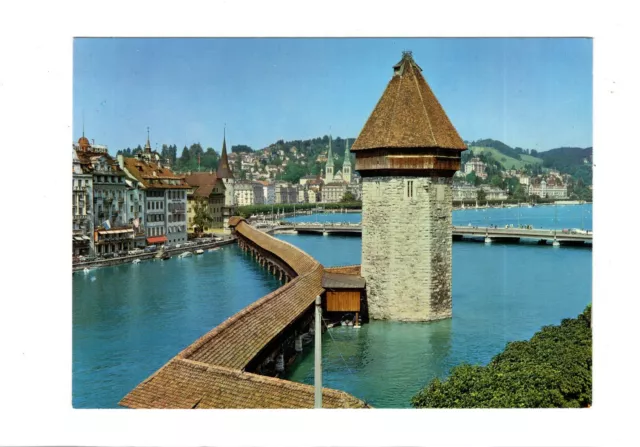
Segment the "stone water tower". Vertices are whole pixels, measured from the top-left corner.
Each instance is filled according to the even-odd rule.
[[[422,70],[413,59],[411,52],[404,51],[400,62],[393,67],[393,76],[351,149],[356,157],[356,169],[362,177],[363,210],[362,215],[362,258],[361,275],[365,278],[370,318],[409,321],[429,321],[452,317],[452,200],[451,183],[454,173],[460,169],[461,153],[466,147],[422,75]]]

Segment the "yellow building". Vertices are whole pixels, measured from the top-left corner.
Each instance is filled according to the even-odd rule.
[[[203,198],[207,200],[208,206],[208,213],[212,220],[211,226],[205,226],[204,231],[219,230],[223,230],[223,208],[225,205],[225,186],[221,178],[218,178],[217,175],[211,172],[194,172],[186,176],[185,180],[190,187],[187,197],[187,213],[188,227],[189,231],[194,231],[195,203],[198,198]]]

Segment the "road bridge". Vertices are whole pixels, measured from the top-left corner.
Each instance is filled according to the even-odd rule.
[[[540,244],[567,245],[591,245],[593,240],[593,232],[587,232],[581,233],[568,231],[543,229],[505,228],[452,226],[452,237],[454,241],[473,240],[483,240],[487,243],[497,242],[510,243],[515,243],[525,240],[535,241]],[[362,226],[358,223],[300,223],[296,222],[274,227],[275,232],[294,232],[300,234],[345,235],[362,235]]]

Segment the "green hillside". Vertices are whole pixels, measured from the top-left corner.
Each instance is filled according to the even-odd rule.
[[[543,159],[524,154],[520,154],[521,160],[518,160],[512,157],[506,155],[494,148],[490,147],[469,146],[469,151],[472,151],[476,155],[483,153],[486,155],[490,154],[497,161],[506,169],[521,169],[528,164],[543,164]]]

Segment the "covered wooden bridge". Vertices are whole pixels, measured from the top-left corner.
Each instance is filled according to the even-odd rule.
[[[233,217],[229,222],[240,247],[284,281],[284,285],[240,311],[200,338],[177,355],[123,398],[119,405],[131,408],[314,408],[314,390],[312,386],[268,376],[274,372],[269,367],[275,365],[275,375],[282,373],[288,354],[302,351],[302,338],[311,326],[315,296],[324,294],[325,290],[322,285],[325,268],[313,258],[298,248],[254,228],[241,218]],[[344,392],[323,388],[323,402],[324,408],[366,408],[366,403]],[[330,273],[359,278],[359,266],[348,266],[344,272],[326,269]]]

